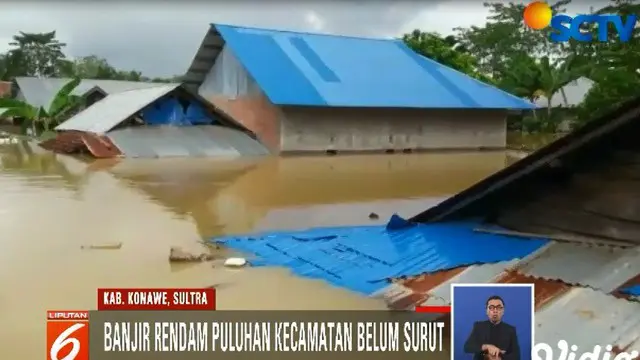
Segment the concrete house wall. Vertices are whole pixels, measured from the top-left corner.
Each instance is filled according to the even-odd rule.
[[[206,75],[198,90],[199,94],[220,108],[254,133],[267,146],[273,151],[279,151],[280,141],[280,123],[281,111],[271,103],[248,73],[232,53],[230,49],[225,46],[217,57],[215,62]]]
[[[506,147],[506,111],[405,109],[355,108],[314,108],[286,107],[282,109],[280,150],[285,152],[334,150],[339,151],[422,150],[465,149],[494,149]]]
[[[199,93],[255,133],[262,142],[275,152],[319,152],[331,150],[342,151],[370,151],[435,149],[471,149],[504,148],[506,144],[506,111],[469,110],[395,109],[374,108],[296,107],[278,107],[271,103],[228,47],[224,47],[198,89]]]

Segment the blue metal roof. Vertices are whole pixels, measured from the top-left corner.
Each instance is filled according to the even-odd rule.
[[[298,275],[326,280],[334,285],[348,288],[357,292],[370,294],[387,286],[387,279],[427,273],[475,264],[499,262],[524,257],[546,244],[546,240],[514,238],[506,236],[475,232],[478,223],[468,222],[430,224],[411,224],[395,215],[387,226],[374,226],[319,228],[292,232],[274,232],[243,236],[230,236],[211,239],[212,242],[220,243],[233,249],[257,255],[257,260],[250,260],[251,265],[282,266],[289,268]]]
[[[624,294],[628,294],[634,296],[640,296],[640,285],[634,285],[629,287],[628,287],[621,290],[622,293]]]
[[[363,38],[260,29],[214,24],[226,43],[260,86],[272,103],[279,105],[350,107],[446,108],[527,109],[535,108],[534,104],[500,90],[415,53],[400,40]]]

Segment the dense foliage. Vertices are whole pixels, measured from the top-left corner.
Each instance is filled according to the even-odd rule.
[[[489,82],[510,93],[533,101],[541,99],[546,108],[531,115],[515,119],[510,125],[518,129],[531,132],[555,132],[561,123],[567,120],[579,125],[638,95],[640,87],[640,39],[637,35],[626,43],[621,43],[611,26],[609,43],[586,42],[553,43],[549,39],[550,28],[540,31],[530,29],[523,24],[524,4],[496,2],[484,4],[491,11],[486,23],[483,27],[458,28],[454,36],[443,37],[435,33],[426,33],[416,29],[402,38],[410,47],[421,54],[476,78]],[[595,81],[582,103],[573,107],[549,106],[547,99],[565,95],[562,90],[564,86],[582,77]],[[599,9],[592,9],[592,13],[628,15],[640,13],[640,4],[638,0],[613,0],[606,6]],[[550,5],[555,12],[562,12],[572,0],[561,0]],[[595,32],[595,28],[585,29]]]
[[[124,80],[135,81],[167,82],[180,81],[178,76],[169,79],[157,78],[151,79],[143,76],[141,72],[133,70],[129,71],[118,70],[111,66],[106,60],[93,55],[70,59],[65,56],[63,50],[66,45],[56,39],[56,31],[46,33],[27,33],[21,32],[13,37],[13,41],[9,45],[13,48],[4,54],[0,54],[0,80],[10,80],[15,77],[22,76],[65,77],[72,78]]]

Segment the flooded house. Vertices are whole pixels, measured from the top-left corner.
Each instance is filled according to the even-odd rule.
[[[267,155],[269,151],[258,141],[252,133],[215,106],[177,84],[168,84],[140,89],[136,89],[110,94],[62,123],[55,128],[57,136],[40,144],[43,148],[61,153],[85,153],[97,158],[126,157],[142,158],[198,156],[205,157],[230,157]]]
[[[504,148],[506,144],[506,118],[509,111],[532,109],[535,105],[417,54],[398,39],[377,39],[305,33],[214,24],[210,27],[183,80],[186,86],[215,104],[256,134],[274,152],[412,151],[434,149],[481,149]]]
[[[534,284],[535,342],[556,345],[561,338],[582,351],[591,351],[596,346],[609,347],[613,353],[640,350],[640,216],[638,196],[640,187],[640,146],[635,138],[640,128],[640,97],[554,142],[432,207],[407,220],[392,215],[386,226],[358,226],[315,228],[297,231],[221,236],[210,241],[257,256],[257,265],[284,266],[299,275],[323,280],[368,296],[383,299],[393,310],[410,310],[419,305],[451,305],[451,283]],[[448,315],[435,315],[448,322]],[[256,239],[270,239],[269,245]]]
[[[15,98],[36,107],[41,107],[48,108],[55,96],[62,87],[74,79],[68,78],[53,78],[31,77],[16,77],[13,81],[11,89],[11,95]],[[75,89],[73,94],[79,96],[85,96],[92,103],[102,98],[107,95],[131,90],[151,88],[166,85],[161,83],[139,82],[131,81],[109,80],[83,79]],[[97,95],[101,93],[103,96]]]
[[[525,257],[503,262],[461,266],[441,271],[394,279],[393,284],[381,292],[393,309],[404,309],[423,304],[434,305],[450,304],[450,283],[530,283],[535,285],[536,341],[552,344],[562,338],[581,349],[592,349],[596,345],[612,345],[614,352],[640,350],[640,212],[639,203],[640,185],[640,146],[635,138],[640,128],[640,97],[560,139],[433,207],[415,216],[411,220],[418,223],[442,224],[474,218],[483,223],[476,228],[477,233],[501,233],[516,238],[537,238],[550,240],[546,245]],[[490,241],[485,246],[494,247]]]
[[[58,92],[68,83],[74,79],[68,78],[21,77],[15,77],[12,82],[6,82],[7,86],[6,96],[11,97],[29,104],[34,107],[48,109]],[[110,94],[136,89],[141,89],[161,86],[166,84],[155,83],[113,80],[82,79],[80,83],[71,94],[84,98],[72,109],[68,109],[64,117],[66,118],[81,111],[85,108],[91,105]],[[21,125],[21,119],[13,119],[12,120],[12,125]],[[0,115],[3,113],[0,108]]]

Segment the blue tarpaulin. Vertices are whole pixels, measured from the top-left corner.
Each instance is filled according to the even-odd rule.
[[[143,110],[143,116],[147,124],[152,125],[164,125],[183,126],[203,124],[210,124],[214,123],[211,118],[207,114],[202,106],[196,103],[191,103],[187,105],[186,110],[180,102],[175,98],[171,97],[157,102]]]
[[[626,294],[634,296],[640,296],[640,285],[635,285],[623,289],[620,291],[624,294]]]
[[[480,225],[476,222],[462,222],[427,224],[412,224],[394,215],[387,226],[363,226],[318,228],[301,231],[273,232],[241,236],[230,236],[215,238],[211,241],[239,251],[255,254],[256,258],[249,261],[254,266],[281,266],[289,268],[298,275],[325,280],[337,286],[344,287],[360,293],[370,294],[384,287],[390,278],[428,273],[475,264],[500,262],[524,257],[546,244],[547,240],[511,237],[473,231]]]

